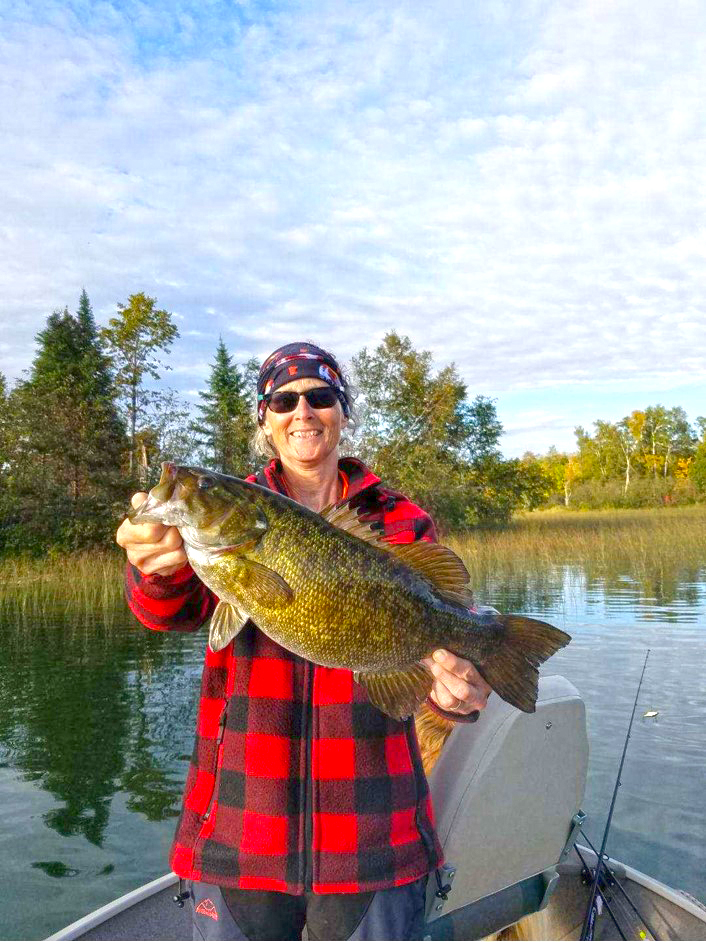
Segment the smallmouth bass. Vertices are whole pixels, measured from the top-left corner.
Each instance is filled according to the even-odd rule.
[[[154,522],[179,528],[191,567],[220,600],[211,620],[209,643],[214,651],[227,646],[249,619],[281,646],[322,666],[351,669],[378,709],[399,720],[412,714],[428,695],[435,678],[420,660],[442,647],[472,662],[487,682],[501,697],[525,712],[535,711],[539,665],[571,640],[568,634],[546,623],[517,615],[472,612],[467,570],[459,557],[443,545],[421,541],[405,544],[391,544],[359,517],[348,502],[326,508],[320,515],[284,496],[253,483],[200,468],[163,463],[160,483],[151,490],[144,504],[127,514],[133,523]]]

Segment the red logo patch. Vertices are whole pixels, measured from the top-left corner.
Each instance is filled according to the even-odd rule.
[[[219,917],[216,909],[213,903],[210,899],[204,899],[196,908],[195,912],[209,917],[217,921]]]
[[[298,371],[298,366],[296,365],[292,365],[288,367],[288,371],[289,375],[295,375]]]

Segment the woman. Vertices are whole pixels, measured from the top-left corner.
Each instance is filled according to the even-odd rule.
[[[433,826],[431,807],[412,719],[397,723],[372,706],[350,671],[316,666],[278,646],[251,623],[222,652],[206,652],[196,743],[170,861],[175,873],[188,880],[196,939],[298,939],[306,922],[309,939],[410,939],[423,914],[426,876],[441,863],[441,851]],[[276,457],[252,480],[291,497],[315,511],[347,498],[394,542],[436,539],[431,518],[399,493],[389,490],[359,460],[339,457],[339,439],[351,416],[351,396],[335,357],[310,343],[295,343],[279,348],[265,361],[258,377],[258,437]],[[147,627],[158,630],[195,630],[212,614],[216,599],[189,568],[178,531],[157,525],[134,525],[124,521],[116,538],[128,555],[127,596],[132,611]],[[470,663],[442,650],[427,661],[435,679],[430,706],[457,721],[484,707],[490,689]],[[135,494],[134,505],[146,495]]]

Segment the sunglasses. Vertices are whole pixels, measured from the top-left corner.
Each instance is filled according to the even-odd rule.
[[[276,392],[263,397],[267,407],[272,411],[280,414],[292,412],[297,408],[300,396],[304,397],[309,405],[314,409],[321,409],[332,408],[338,400],[338,394],[333,388],[326,386],[312,389],[302,392],[290,391]]]

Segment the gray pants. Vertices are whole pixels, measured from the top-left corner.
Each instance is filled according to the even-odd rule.
[[[421,938],[424,916],[427,876],[409,884],[371,893],[291,896],[283,893],[252,890],[232,890],[198,882],[188,882],[194,940],[300,940],[305,926],[308,940],[405,940]]]

